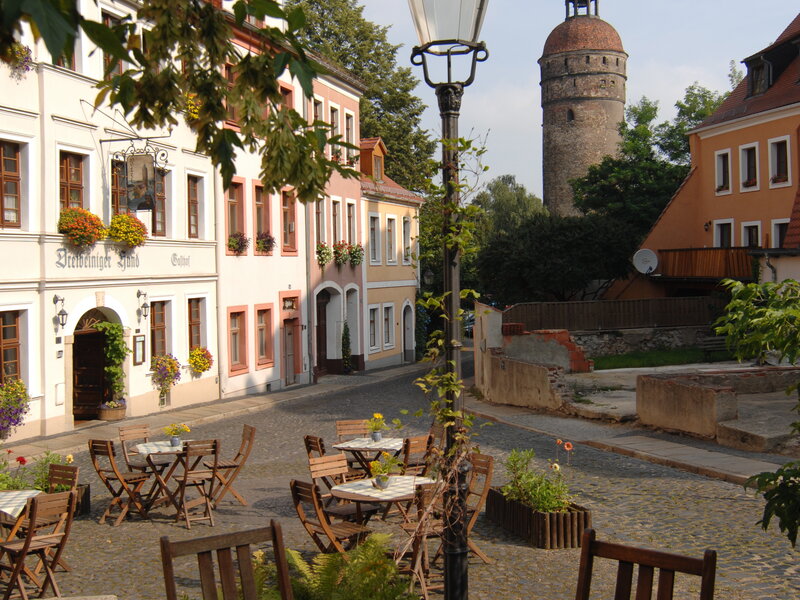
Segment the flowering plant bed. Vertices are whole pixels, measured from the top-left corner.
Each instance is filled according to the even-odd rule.
[[[358,244],[351,244],[349,247],[349,262],[351,267],[355,267],[362,264],[364,255],[364,249],[362,245],[357,243]]]
[[[324,242],[318,242],[316,248],[316,255],[317,261],[320,267],[323,268],[329,263],[333,260],[333,250]]]
[[[58,232],[64,234],[74,246],[81,248],[94,245],[96,242],[106,237],[107,231],[99,217],[88,211],[82,208],[75,207],[62,210],[58,222]]]
[[[131,248],[137,247],[144,244],[148,233],[147,229],[144,223],[134,215],[126,214],[113,215],[108,231],[108,238],[114,241],[119,242]]]
[[[554,512],[540,512],[520,502],[506,498],[499,488],[490,488],[486,502],[486,516],[488,520],[531,543],[535,547],[545,549],[571,548],[580,547],[581,537],[584,529],[592,526],[592,515],[590,510],[573,503],[564,511]]]

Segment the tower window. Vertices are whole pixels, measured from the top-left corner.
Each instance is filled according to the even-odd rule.
[[[591,63],[590,62],[590,57],[587,55],[585,58],[586,65],[587,64]]]
[[[620,64],[620,60],[618,57],[616,60],[616,66],[619,66]]]
[[[567,67],[568,65],[568,60],[565,56],[564,61],[564,67]]]
[[[567,122],[571,122],[575,120],[575,114],[573,110],[572,109],[568,109],[566,114],[566,118]]]
[[[602,57],[602,63],[603,65],[607,65],[607,59],[606,57]]]

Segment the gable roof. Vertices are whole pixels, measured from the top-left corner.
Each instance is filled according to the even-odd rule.
[[[744,60],[745,63],[755,61],[780,49],[792,53],[792,58],[777,76],[770,87],[763,93],[748,97],[750,86],[750,74],[748,74],[716,111],[699,125],[698,129],[722,123],[743,117],[794,104],[800,102],[800,12],[782,33],[774,43]]]

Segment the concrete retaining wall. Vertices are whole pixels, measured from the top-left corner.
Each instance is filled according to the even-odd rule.
[[[697,345],[699,339],[708,335],[708,327],[672,327],[593,331],[570,331],[573,340],[583,348],[586,354],[591,357],[608,356],[638,351],[646,351],[661,348],[679,348]]]
[[[737,394],[770,393],[783,390],[800,381],[800,368],[788,367],[765,367],[767,368],[699,373],[676,373],[657,375],[643,375],[638,377],[636,403],[639,420],[643,424],[674,431],[681,431],[712,439],[717,437],[717,426],[719,422],[732,420],[738,417]]]
[[[566,387],[563,378],[564,369],[554,365],[533,364],[513,359],[500,354],[490,356],[488,384],[482,391],[485,397],[494,403],[543,409],[556,410],[563,406]]]

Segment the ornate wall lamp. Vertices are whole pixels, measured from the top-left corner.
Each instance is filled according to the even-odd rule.
[[[147,318],[149,314],[150,306],[147,300],[147,293],[141,290],[137,290],[137,300],[142,299],[138,311],[139,309],[140,317]]]
[[[64,307],[64,298],[58,295],[54,295],[53,300],[53,305],[60,305],[60,309],[56,314],[57,319],[59,324],[62,329],[64,328],[67,322],[68,318],[68,314]]]

